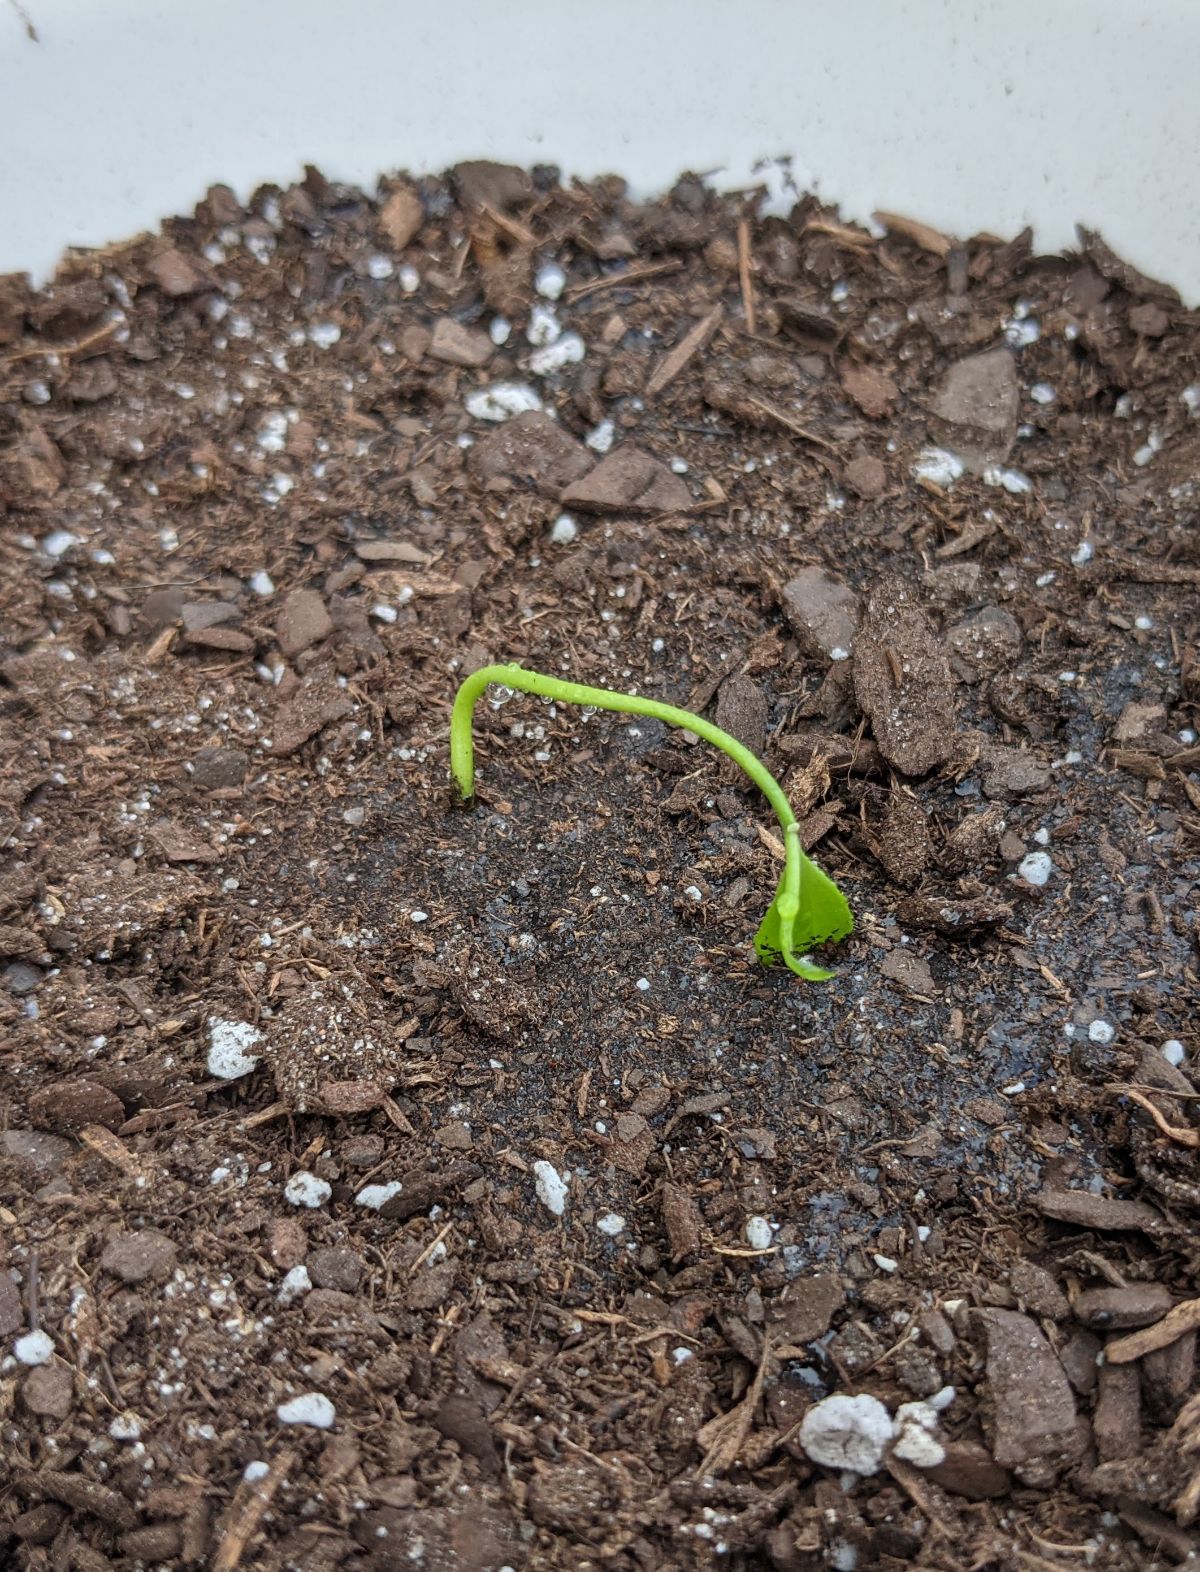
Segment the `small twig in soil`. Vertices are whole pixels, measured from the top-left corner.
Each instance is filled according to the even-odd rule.
[[[875,243],[870,236],[828,219],[813,216],[805,222],[801,231],[801,236],[809,234],[820,234],[832,240],[842,247],[860,252],[868,252]]]
[[[1060,1543],[1046,1539],[1031,1531],[1030,1536],[1033,1543],[1043,1550],[1053,1553],[1087,1557],[1089,1562],[1093,1559],[1095,1554],[1094,1547],[1090,1544],[1084,1543],[1076,1545]]]
[[[914,1341],[916,1337],[915,1329],[911,1326],[906,1328],[898,1340],[881,1353],[857,1374],[861,1378],[881,1367],[909,1343]]]
[[[1062,1562],[1051,1561],[1031,1551],[1017,1548],[1016,1555],[1021,1566],[1025,1568],[1030,1572],[1062,1572]]]
[[[1149,1113],[1158,1128],[1164,1136],[1180,1145],[1193,1150],[1200,1150],[1200,1132],[1188,1128],[1171,1126],[1149,1097],[1131,1086],[1121,1083],[1113,1083],[1106,1088],[1110,1093],[1125,1096]],[[1170,1096],[1170,1093],[1159,1093],[1158,1095]]]
[[[661,392],[679,375],[696,353],[706,345],[721,322],[725,308],[719,303],[696,323],[684,336],[662,359],[646,383],[645,396],[653,396]]]
[[[239,1129],[250,1130],[266,1124],[285,1116],[290,1110],[286,1103],[278,1101],[240,1121]]]
[[[479,202],[479,209],[497,228],[521,245],[532,247],[537,244],[537,237],[526,226],[507,216],[485,202]]]
[[[444,1226],[412,1263],[409,1269],[409,1276],[415,1275],[419,1267],[423,1265],[451,1231],[454,1223],[449,1223]]]
[[[1180,1102],[1187,1102],[1200,1101],[1200,1093],[1179,1091],[1149,1084],[1127,1083],[1134,1090],[1150,1096],[1157,1096]]]
[[[753,1381],[744,1398],[732,1409],[708,1421],[696,1434],[696,1442],[705,1452],[695,1477],[700,1478],[722,1472],[734,1464],[750,1432],[755,1410],[761,1395],[772,1352],[770,1338],[764,1337],[762,1355]]]
[[[737,233],[737,244],[739,271],[739,278],[746,329],[749,334],[754,335],[757,329],[757,322],[751,268],[749,219],[744,215],[738,220]]]
[[[1070,998],[1070,991],[1062,981],[1044,964],[1040,964],[1038,968],[1039,972],[1047,982],[1065,997]]]
[[[568,290],[565,297],[570,303],[602,290],[627,285],[665,274],[680,271],[684,265],[681,259],[673,259],[631,268],[622,273],[614,274]]]
[[[32,1248],[29,1253],[27,1295],[27,1311],[30,1331],[36,1332],[40,1329],[39,1276],[40,1260],[38,1248]]]
[[[931,1494],[927,1483],[922,1477],[920,1470],[898,1458],[890,1457],[886,1465],[888,1472],[924,1515],[935,1532],[944,1527],[942,1517]]]
[[[105,323],[80,339],[61,344],[40,344],[20,346],[3,357],[0,364],[10,365],[23,360],[47,356],[56,356],[62,360],[96,347],[115,335],[119,325],[116,319]]]
[[[463,1308],[462,1304],[454,1304],[440,1322],[439,1329],[431,1343],[429,1348],[430,1358],[436,1358],[446,1340],[455,1329],[462,1313]]]
[[[249,1541],[256,1532],[273,1498],[295,1461],[295,1452],[286,1448],[274,1459],[265,1475],[259,1480],[243,1483],[235,1494],[229,1522],[212,1564],[212,1572],[232,1572],[238,1565]]]
[[[385,1095],[382,1099],[381,1106],[390,1123],[403,1134],[410,1135],[415,1135],[416,1131],[409,1120],[391,1097]]]
[[[1072,1256],[1064,1258],[1064,1264],[1079,1264],[1087,1267],[1111,1286],[1123,1290],[1129,1287],[1128,1279],[1113,1262],[1091,1250],[1081,1248]]]
[[[798,437],[812,445],[832,453],[837,451],[833,444],[799,423],[782,410],[764,400],[748,396],[746,404],[778,423]]]
[[[631,1339],[631,1346],[640,1346],[659,1339],[668,1338],[700,1345],[700,1339],[692,1335],[680,1332],[673,1326],[660,1326],[646,1331]]]

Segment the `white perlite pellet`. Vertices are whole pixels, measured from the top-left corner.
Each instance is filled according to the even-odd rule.
[[[313,1392],[299,1395],[278,1405],[276,1412],[280,1422],[284,1424],[304,1425],[320,1429],[329,1429],[336,1419],[336,1410],[330,1399],[324,1394]]]
[[[569,1180],[560,1175],[552,1164],[544,1160],[538,1160],[532,1166],[537,1198],[554,1216],[561,1217],[565,1209],[568,1193]]]
[[[207,1059],[207,1067],[210,1075],[223,1080],[233,1080],[249,1074],[257,1067],[260,1057],[249,1051],[262,1040],[262,1033],[250,1023],[214,1018],[208,1022],[210,1043]]]
[[[292,1205],[312,1209],[318,1208],[328,1201],[332,1193],[331,1187],[328,1182],[306,1170],[299,1170],[289,1178],[284,1187],[284,1197]]]

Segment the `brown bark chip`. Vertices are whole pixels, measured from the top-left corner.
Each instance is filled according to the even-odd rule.
[[[801,1277],[787,1287],[771,1305],[770,1314],[773,1341],[777,1352],[787,1346],[798,1348],[824,1336],[845,1300],[845,1291],[839,1276],[829,1273]]]
[[[864,414],[873,419],[879,419],[891,413],[900,390],[891,376],[877,367],[846,365],[840,372],[840,379],[847,394]]]
[[[70,1412],[74,1402],[74,1380],[70,1371],[62,1364],[37,1367],[28,1374],[22,1388],[22,1399],[26,1407],[34,1414],[59,1420],[65,1419]]]
[[[691,494],[685,482],[651,454],[631,445],[624,445],[601,460],[589,474],[567,486],[560,497],[563,507],[603,513],[655,514],[685,512],[692,506]]]
[[[1044,1190],[1037,1196],[1037,1205],[1045,1216],[1079,1227],[1094,1229],[1101,1232],[1143,1231],[1149,1233],[1156,1233],[1162,1225],[1161,1215],[1151,1206],[1143,1202],[1122,1200],[1103,1196],[1097,1196],[1085,1191],[1061,1190]]]
[[[7,1337],[21,1328],[25,1320],[25,1314],[17,1285],[8,1270],[0,1265],[0,1338]]]
[[[973,1442],[949,1440],[943,1443],[945,1454],[943,1461],[924,1471],[927,1477],[944,1489],[972,1500],[996,1499],[1007,1494],[1011,1483],[1008,1471],[997,1464],[985,1448]]]
[[[986,1339],[987,1375],[991,1413],[990,1439],[993,1458],[1000,1467],[1013,1469],[1026,1484],[1048,1484],[1080,1453],[1075,1406],[1065,1373],[1035,1322],[1022,1314],[1003,1310],[985,1310],[974,1313]]]
[[[716,723],[756,755],[763,753],[769,717],[769,705],[762,687],[750,677],[738,674],[726,679],[718,692],[716,711]]]
[[[836,580],[819,567],[802,568],[785,586],[783,592],[783,609],[789,623],[806,653],[820,660],[845,660],[853,651],[861,615],[859,596],[848,586]]]
[[[146,266],[151,277],[164,294],[173,299],[197,293],[212,286],[206,270],[176,247],[166,247],[155,254]]]
[[[865,500],[873,500],[883,493],[887,485],[887,470],[883,461],[872,455],[861,455],[849,461],[844,471],[844,481],[855,493]]]
[[[352,701],[327,676],[307,677],[299,692],[281,710],[273,727],[272,750],[273,757],[285,757],[293,753],[326,726],[349,715],[353,708]]]
[[[871,591],[857,642],[854,667],[854,688],[859,704],[870,719],[877,744],[886,759],[905,775],[920,776],[950,758],[956,745],[956,698],[945,650],[916,601],[914,591],[900,579],[887,578]]]
[[[931,412],[950,429],[955,443],[979,466],[1000,462],[1007,457],[1015,439],[1020,393],[1013,353],[1002,347],[967,357],[953,365],[939,380],[930,397],[928,406]]]
[[[278,621],[277,634],[281,651],[289,658],[299,654],[329,636],[335,628],[321,595],[312,590],[295,590],[285,599]]]
[[[414,190],[406,186],[398,186],[387,198],[380,211],[380,226],[392,246],[397,250],[403,250],[410,244],[419,231],[424,220],[424,212],[421,201]]]
[[[1172,1307],[1173,1299],[1169,1290],[1163,1284],[1150,1283],[1131,1286],[1127,1288],[1109,1287],[1090,1288],[1079,1294],[1073,1307],[1075,1317],[1086,1326],[1094,1330],[1128,1330],[1147,1326],[1160,1320]]]
[[[128,1284],[137,1284],[148,1280],[156,1282],[165,1280],[174,1268],[177,1252],[174,1242],[158,1230],[147,1228],[136,1232],[115,1234],[107,1243],[100,1258],[100,1267]]]
[[[64,1134],[75,1134],[87,1125],[98,1124],[113,1128],[124,1122],[125,1110],[121,1099],[106,1087],[93,1080],[80,1079],[40,1089],[29,1100],[30,1119],[38,1126]]]
[[[701,1240],[701,1214],[693,1198],[678,1186],[665,1182],[662,1188],[661,1203],[663,1220],[674,1261],[679,1261],[699,1248]]]
[[[432,358],[454,366],[476,368],[485,364],[494,352],[494,346],[486,333],[467,327],[451,318],[442,317],[435,324],[428,352]]]
[[[1141,1382],[1136,1366],[1103,1363],[1098,1371],[1098,1391],[1092,1426],[1100,1462],[1136,1455],[1141,1447]]]
[[[468,469],[483,485],[503,479],[518,487],[530,487],[543,496],[555,497],[593,468],[594,459],[584,446],[563,430],[559,423],[539,411],[528,411],[504,423],[478,440],[468,454]]]

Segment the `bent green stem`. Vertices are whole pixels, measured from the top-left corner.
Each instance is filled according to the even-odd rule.
[[[496,665],[478,669],[461,683],[453,704],[450,733],[451,770],[460,798],[467,803],[474,797],[475,780],[472,723],[475,706],[492,682],[563,703],[650,717],[689,732],[718,748],[738,765],[767,798],[784,832],[785,862],[775,896],[755,936],[755,949],[767,965],[781,958],[792,971],[811,980],[824,980],[834,975],[797,953],[848,935],[854,922],[841,890],[803,853],[798,824],[782,787],[752,751],[723,730],[691,712],[643,696],[618,693],[536,673],[515,665]]]

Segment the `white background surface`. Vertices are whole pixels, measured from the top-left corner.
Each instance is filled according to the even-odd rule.
[[[985,228],[1007,235],[1031,221],[1042,249],[1072,244],[1076,219],[1098,229],[1125,258],[1200,301],[1200,4],[1187,0],[609,0],[586,11],[574,0],[53,0],[19,0],[40,38],[28,39],[17,0],[0,0],[0,269],[48,273],[64,246],[118,240],[192,206],[211,182],[225,180],[245,195],[260,181],[290,182],[310,160],[331,177],[371,186],[380,170],[435,171],[464,156],[559,164],[567,173],[622,172],[645,194],[667,186],[682,169],[722,169],[721,183],[742,184],[762,157],[791,155],[794,178],[863,220],[876,206],[904,212],[961,235]]]

